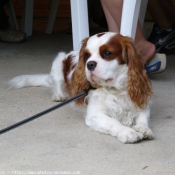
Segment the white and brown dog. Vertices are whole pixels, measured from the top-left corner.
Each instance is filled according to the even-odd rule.
[[[53,93],[52,101],[62,101],[79,93],[88,87],[89,82],[100,87],[95,90],[90,90],[88,96],[75,101],[76,106],[80,106],[87,105],[85,119],[86,125],[97,131],[117,137],[122,143],[133,143],[144,139],[153,139],[153,132],[149,129],[148,124],[150,113],[149,101],[152,93],[150,81],[147,76],[140,56],[135,49],[131,39],[112,32],[108,32],[95,35],[82,41],[82,46],[80,51],[73,51],[66,55],[65,53],[60,52],[53,63],[50,74],[24,75],[16,77],[9,81],[9,89],[21,88],[31,86],[43,86],[50,87]],[[84,103],[85,100],[88,103]]]

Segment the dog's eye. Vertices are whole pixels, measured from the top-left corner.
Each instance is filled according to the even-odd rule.
[[[88,59],[90,57],[90,53],[85,53],[84,56],[85,59]]]
[[[111,52],[107,51],[105,51],[102,56],[104,58],[108,58],[113,54]]]

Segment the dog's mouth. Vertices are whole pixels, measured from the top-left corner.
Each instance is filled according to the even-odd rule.
[[[102,77],[96,75],[95,76],[92,72],[90,76],[90,81],[93,83],[99,83],[103,82],[108,83],[114,80],[112,79],[114,78],[108,78],[106,79]]]

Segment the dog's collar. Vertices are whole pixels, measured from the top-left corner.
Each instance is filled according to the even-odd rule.
[[[100,88],[101,88],[101,86],[96,84],[90,84],[91,87],[95,89]]]

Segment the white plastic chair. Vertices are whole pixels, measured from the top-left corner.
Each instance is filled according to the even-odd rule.
[[[73,31],[73,46],[74,50],[75,50],[79,49],[81,42],[84,38],[89,37],[89,30],[88,17],[88,13],[87,0],[70,0],[71,8],[72,29]],[[52,31],[54,24],[59,3],[59,0],[52,0],[52,3],[49,18],[47,25],[47,27],[45,33],[50,34],[52,33]]]
[[[71,12],[72,26],[73,48],[74,50],[78,50],[80,48],[81,44],[81,42],[84,38],[89,37],[89,28],[88,17],[88,13],[87,0],[71,0]]]
[[[27,34],[25,35],[30,36],[32,35],[33,19],[33,14],[34,0],[23,0],[23,9],[22,24],[22,30]]]
[[[33,12],[34,0],[23,0],[23,7],[22,24],[22,29],[26,34],[27,36],[31,36],[32,34],[33,18]],[[14,11],[13,4],[12,0],[10,0],[6,7],[7,7],[8,12],[9,16],[11,22],[13,27],[17,29],[19,29],[18,22],[17,24],[16,16]]]
[[[121,24],[121,30],[120,32],[122,35],[132,37],[134,40],[135,38],[136,28],[138,20],[138,16],[142,26],[143,26],[145,13],[148,0],[124,0],[123,5],[122,15]],[[72,23],[73,35],[73,46],[74,50],[76,50],[80,48],[80,44],[81,42],[84,38],[89,36],[88,18],[87,5],[87,0],[71,0]],[[140,16],[139,18],[139,14],[140,12]]]
[[[128,36],[134,39],[135,39],[136,28],[137,26],[138,20],[138,18],[143,29],[144,21],[144,20],[147,4],[148,0],[124,0],[123,5],[122,15],[121,24],[120,34],[125,35],[123,36]]]
[[[46,29],[45,33],[50,34],[52,33],[52,31],[54,24],[56,16],[59,3],[59,0],[52,0],[51,8],[49,17]]]
[[[33,12],[34,4],[34,0],[23,0],[23,7],[22,24],[22,29],[26,34],[28,36],[32,36],[33,18]],[[46,33],[51,34],[53,27],[57,11],[59,2],[59,0],[52,0],[52,3],[50,13],[46,30]],[[16,21],[16,18],[13,7],[12,0],[10,0],[8,6],[9,16],[13,26],[14,27],[17,29],[19,29],[18,25]]]
[[[19,28],[16,17],[13,6],[12,0],[10,0],[9,3],[6,4],[6,6],[10,20],[13,27],[18,30]]]
[[[143,26],[145,13],[148,0],[124,0],[123,5],[122,17],[121,24],[121,30],[120,32],[122,35],[132,37],[134,40],[135,36],[136,28],[138,20],[138,16],[142,26]],[[71,16],[72,20],[73,40],[73,49],[76,50],[80,48],[81,42],[84,38],[89,37],[89,32],[88,15],[87,0],[70,0],[71,4]],[[28,37],[32,35],[33,15],[33,8],[34,0],[23,0],[23,29],[26,33]],[[52,0],[52,4],[49,17],[48,24],[46,29],[46,33],[51,33],[54,23],[59,2],[59,0]]]

